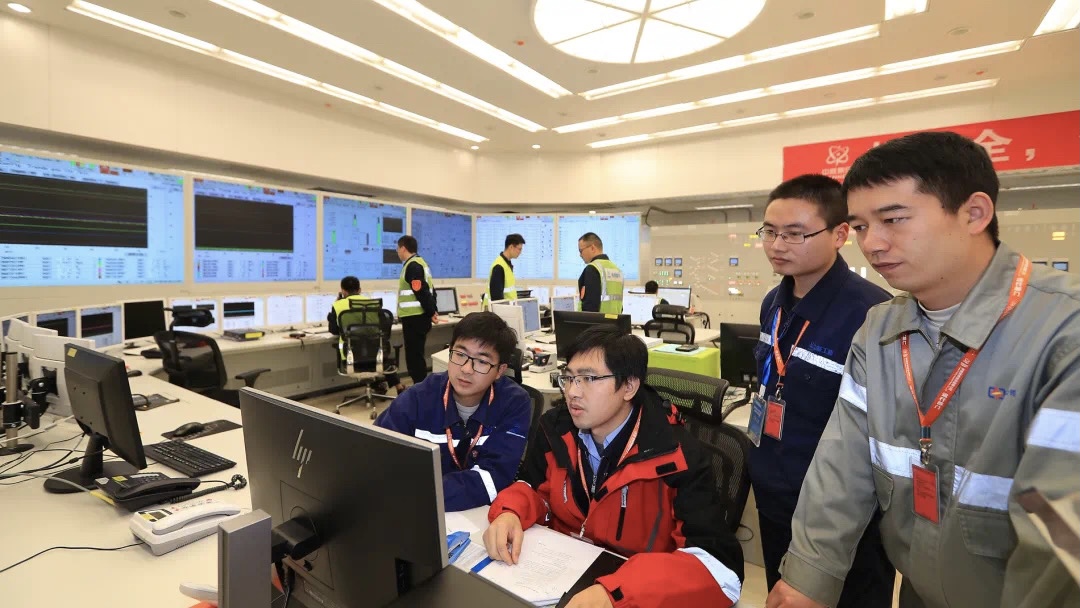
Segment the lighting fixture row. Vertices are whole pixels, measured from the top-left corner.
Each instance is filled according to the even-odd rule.
[[[771,122],[786,119],[844,111],[861,108],[971,91],[994,87],[998,83],[998,79],[988,79],[961,84],[939,87],[883,96],[865,98],[836,103],[711,123],[670,130],[598,141],[587,144],[590,148],[599,149],[679,136],[713,131],[735,127]]]

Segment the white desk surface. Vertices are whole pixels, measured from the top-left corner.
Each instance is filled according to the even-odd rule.
[[[39,556],[0,575],[0,605],[13,608],[37,606],[132,607],[188,608],[197,602],[178,593],[179,582],[217,583],[217,549],[214,535],[157,558],[143,545],[113,552],[55,550]],[[44,492],[40,478],[15,485],[0,486],[0,499],[7,523],[0,534],[0,567],[5,567],[49,547],[61,545],[74,546],[117,547],[135,542],[127,524],[131,515],[85,493],[56,495]],[[160,434],[187,422],[224,419],[239,423],[241,411],[148,376],[130,378],[132,392],[183,395],[180,402],[137,414],[144,445],[164,441]],[[247,475],[242,431],[238,429],[192,440],[193,444],[237,462],[234,468],[202,478],[227,481],[236,473]],[[70,421],[29,440],[39,448],[52,441],[72,437],[81,431]],[[250,492],[246,489],[217,492],[212,497],[250,509]],[[33,456],[15,469],[25,470],[53,462],[62,454],[48,452]],[[162,472],[172,477],[181,477],[177,471],[153,463],[145,470]],[[15,457],[4,457],[0,464],[9,462]],[[53,447],[73,446],[73,441]]]

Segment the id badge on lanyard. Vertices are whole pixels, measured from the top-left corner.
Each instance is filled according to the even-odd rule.
[[[809,320],[805,321],[786,359],[781,356],[779,345],[780,338],[779,327],[783,310],[778,307],[772,333],[772,356],[767,358],[761,386],[766,387],[774,360],[777,368],[778,378],[774,395],[766,399],[764,394],[753,396],[750,422],[748,429],[750,437],[756,446],[760,446],[760,438],[763,434],[777,441],[782,439],[786,402],[781,396],[788,363],[797,346],[809,325]]]

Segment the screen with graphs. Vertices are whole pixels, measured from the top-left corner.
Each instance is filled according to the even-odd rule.
[[[313,281],[316,277],[316,198],[314,194],[258,186],[194,179],[195,245],[194,258],[196,282]]]
[[[496,258],[504,249],[506,235],[521,234],[526,242],[521,256],[513,261],[515,277],[529,279],[554,279],[554,215],[483,215],[476,218],[476,244],[475,277],[487,279],[492,264]]]
[[[395,279],[400,275],[401,263],[397,255],[397,240],[405,234],[406,207],[334,197],[325,197],[323,207],[324,211],[323,234],[324,243],[323,262],[323,278],[328,281],[334,281],[350,275],[363,279]]]
[[[559,224],[558,279],[578,279],[585,265],[580,256],[577,243],[580,237],[589,232],[597,234],[602,239],[604,252],[621,270],[625,280],[637,280],[639,276],[639,241],[640,215],[562,215],[558,217]]]
[[[412,214],[411,234],[418,240],[418,253],[428,264],[435,280],[443,278],[467,278],[471,276],[472,242],[472,216],[447,212],[421,209],[413,209]]]
[[[124,167],[0,152],[0,287],[99,285],[153,283],[181,283],[184,279],[183,177],[130,169]]]

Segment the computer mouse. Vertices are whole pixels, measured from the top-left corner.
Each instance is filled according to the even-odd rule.
[[[205,429],[205,425],[199,422],[190,422],[177,427],[173,432],[173,437],[185,437],[202,431]]]

